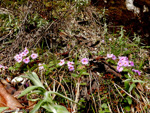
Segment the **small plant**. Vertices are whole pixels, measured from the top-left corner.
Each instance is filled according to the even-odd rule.
[[[81,58],[81,62],[79,62],[76,60],[75,59],[75,63],[72,61],[67,61],[67,66],[69,71],[72,71],[71,75],[74,77],[81,77],[83,75],[89,75],[86,71],[86,67],[84,66],[88,65],[88,61],[89,62],[87,58],[83,58],[82,60]],[[60,66],[63,66],[65,64],[65,60],[63,59],[64,60],[59,60],[61,61],[57,64]]]
[[[38,60],[36,61],[37,57],[38,59],[38,54],[37,53],[33,53],[29,52],[28,48],[26,46],[23,52],[19,52],[21,53],[15,55],[14,58],[16,62],[16,63],[13,67],[9,67],[9,70],[14,71],[18,71],[19,70],[23,71],[32,70],[36,68],[37,66],[36,62],[37,64],[39,61]]]
[[[52,91],[47,91],[46,89],[41,82],[38,77],[36,73],[34,72],[30,72],[26,73],[29,76],[21,76],[27,78],[31,80],[33,82],[34,86],[31,86],[26,89],[20,94],[18,98],[19,98],[27,94],[27,99],[31,101],[38,101],[38,102],[31,111],[30,113],[34,113],[40,109],[40,107],[44,107],[42,108],[46,109],[46,111],[56,113],[69,113],[67,109],[63,106],[55,104],[53,100],[52,99],[52,94],[55,94],[59,96],[72,102],[74,102],[74,101],[67,97],[66,97],[63,95],[59,93]],[[31,98],[33,94],[35,94],[39,96],[40,96],[42,97],[31,99],[33,98]]]

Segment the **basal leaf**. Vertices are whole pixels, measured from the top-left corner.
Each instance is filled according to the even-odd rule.
[[[135,89],[136,85],[134,83],[130,85],[129,92],[131,92],[134,87]]]
[[[35,89],[39,89],[44,91],[46,89],[41,88],[43,87],[35,86],[31,86],[29,87],[23,91],[21,93],[18,97],[19,98],[34,90]]]
[[[38,110],[42,105],[45,101],[46,100],[40,100],[31,111],[30,113],[36,113],[37,110],[38,112]]]

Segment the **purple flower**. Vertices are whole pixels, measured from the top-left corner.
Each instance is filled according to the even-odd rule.
[[[113,56],[113,54],[107,54],[107,58],[112,58]]]
[[[30,60],[28,56],[27,58],[23,59],[23,62],[27,64],[31,61]]]
[[[32,59],[36,59],[38,56],[38,54],[34,53],[32,53],[31,56]]]
[[[60,62],[58,64],[61,66],[65,64],[64,58],[63,60],[60,60]]]
[[[117,66],[117,70],[118,72],[122,72],[123,71],[123,67]]]
[[[73,62],[68,61],[67,63],[68,67],[73,65],[75,63]]]
[[[138,73],[138,75],[141,75],[141,72],[138,70],[132,69],[133,72]]]
[[[87,58],[83,58],[81,61],[83,65],[89,64],[88,63],[88,59]]]
[[[70,65],[71,66],[68,66],[69,71],[73,71],[74,70],[74,66]]]
[[[141,73],[138,69],[137,71],[138,75],[141,75]]]
[[[112,57],[113,60],[116,60],[116,56],[114,54]]]
[[[133,61],[129,61],[130,66],[134,66],[134,62]]]

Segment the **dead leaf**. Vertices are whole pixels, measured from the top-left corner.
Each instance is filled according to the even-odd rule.
[[[8,93],[0,81],[0,107],[8,107],[12,110],[14,110],[18,108],[23,108],[23,107],[12,95]]]

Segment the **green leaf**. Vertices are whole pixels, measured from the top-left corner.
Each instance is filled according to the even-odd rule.
[[[10,107],[0,107],[0,113],[5,110],[9,108]]]
[[[140,64],[139,65],[139,70],[141,70],[144,64],[145,63],[141,60]]]
[[[38,110],[42,105],[45,101],[46,100],[40,100],[31,111],[30,113],[36,113],[37,110],[38,112]]]
[[[81,75],[88,75],[90,74],[84,71],[79,74]]]
[[[136,83],[137,82],[142,83],[146,83],[144,81],[140,80],[132,80],[132,82]]]
[[[108,108],[108,107],[106,103],[104,103],[100,106],[103,108]]]
[[[105,111],[99,110],[99,113],[105,113]]]
[[[35,89],[39,89],[39,90],[44,92],[46,90],[41,87],[37,86],[31,86],[29,87],[23,91],[21,93],[18,97],[19,98],[34,90]]]
[[[43,85],[35,72],[30,72],[26,74],[29,75],[24,77],[30,79],[33,83],[34,85],[42,87],[44,89],[45,89]]]
[[[9,67],[10,72],[11,71],[14,71],[16,69],[13,67]]]
[[[136,86],[133,82],[130,86],[129,91],[129,92],[133,91],[131,90],[136,87]]]
[[[124,83],[125,89],[128,90],[130,86],[129,87],[129,82],[127,81],[125,82]]]
[[[52,113],[56,113],[56,110],[52,105],[48,104],[44,104],[42,107],[46,109],[46,111]]]
[[[77,104],[79,103],[77,103],[71,99],[59,93],[51,91],[48,91],[47,94],[55,94],[59,96],[72,102]]]
[[[57,113],[71,113],[67,111],[69,110],[67,110],[66,107],[59,105],[54,105],[55,109],[56,109]]]
[[[71,77],[78,77],[79,75],[74,73],[70,74],[73,76]]]
[[[79,84],[83,86],[87,85],[87,83],[85,82],[82,83]]]
[[[129,72],[129,69],[128,69],[124,67],[123,72]]]
[[[130,106],[126,106],[125,109],[126,111],[130,112]]]
[[[126,99],[130,105],[132,104],[132,100],[131,97],[126,97]]]

